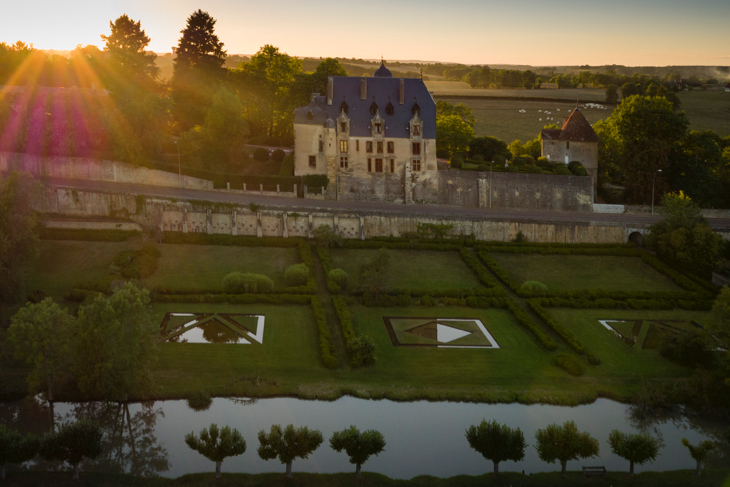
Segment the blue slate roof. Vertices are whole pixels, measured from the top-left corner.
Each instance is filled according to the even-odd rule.
[[[410,138],[409,123],[413,116],[413,108],[416,103],[420,111],[420,117],[423,122],[423,138],[436,139],[436,105],[422,79],[404,78],[404,105],[399,104],[400,78],[384,77],[333,77],[333,105],[327,105],[327,96],[315,96],[308,106],[295,109],[294,123],[324,125],[327,118],[335,120],[339,117],[343,100],[348,105],[347,115],[350,120],[350,135],[357,137],[370,137],[372,133],[370,128],[372,117],[369,109],[373,103],[377,104],[381,118],[385,120],[385,138]],[[367,97],[364,101],[360,99],[360,90],[361,78],[367,81]],[[393,115],[387,115],[386,110],[388,103],[392,103],[394,110]],[[311,111],[314,118],[311,122],[307,120],[307,114]]]

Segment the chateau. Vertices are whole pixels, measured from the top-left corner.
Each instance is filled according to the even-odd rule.
[[[330,199],[398,202],[406,203],[435,201],[438,185],[436,154],[436,105],[422,79],[394,78],[383,62],[372,78],[332,77],[328,79],[326,96],[314,94],[309,104],[295,110],[294,124],[295,144],[295,175],[326,175],[329,180],[326,197]]]

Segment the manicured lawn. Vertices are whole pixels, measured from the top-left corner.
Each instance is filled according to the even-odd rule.
[[[159,246],[162,256],[159,261],[159,268],[147,281],[148,285],[172,288],[189,288],[222,289],[222,278],[229,273],[236,271],[263,274],[271,278],[277,286],[283,286],[284,271],[291,265],[300,262],[295,248],[254,247],[180,245],[176,244],[164,244]]]
[[[639,336],[639,346],[632,347],[600,324],[598,320],[693,320],[701,325],[707,317],[707,312],[676,310],[619,310],[548,308],[548,312],[577,336],[590,352],[598,356],[602,363],[597,367],[590,367],[591,372],[607,381],[625,380],[640,378],[669,378],[689,375],[690,370],[676,365],[661,357],[657,350],[644,349],[640,347],[643,337]]]
[[[117,253],[126,249],[139,247],[142,243],[115,242],[57,241],[47,240],[41,240],[39,256],[29,282],[29,290],[40,289],[50,296],[59,297],[68,291],[75,285],[97,281],[108,273],[108,269]]]
[[[565,255],[515,254],[496,252],[489,254],[520,283],[527,281],[538,281],[546,285],[550,291],[571,291],[600,289],[608,291],[684,291],[667,277],[646,264],[637,257]]]
[[[399,289],[418,289],[427,290],[450,289],[469,289],[482,287],[474,274],[465,264],[457,252],[445,251],[427,251],[389,250],[391,267],[387,287]],[[353,284],[357,282],[357,274],[360,266],[373,260],[378,251],[367,249],[334,249],[330,252],[334,268],[344,268]]]

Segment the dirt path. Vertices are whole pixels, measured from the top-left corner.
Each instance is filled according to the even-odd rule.
[[[342,366],[348,367],[349,361],[347,356],[345,342],[341,330],[340,324],[333,306],[330,294],[327,290],[327,284],[323,266],[314,246],[312,244],[312,252],[314,263],[314,275],[317,286],[317,295],[321,301],[326,315],[326,321],[331,333],[334,350],[334,354]]]

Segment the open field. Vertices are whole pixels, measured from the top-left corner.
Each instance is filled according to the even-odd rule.
[[[681,103],[681,109],[684,110],[690,122],[690,130],[712,130],[722,137],[730,135],[730,93],[715,91],[694,91],[692,92],[682,92],[678,93]]]
[[[427,88],[433,93],[434,97],[445,96],[478,96],[501,97],[524,97],[553,98],[594,102],[602,102],[605,98],[605,90],[599,89],[538,89],[534,90],[518,89],[501,89],[471,88],[468,83],[461,81],[425,81]]]
[[[457,252],[388,250],[391,257],[391,270],[387,287],[399,289],[420,289],[424,290],[449,289],[471,289],[481,286],[473,272],[466,266]],[[352,281],[356,282],[359,267],[375,258],[378,250],[332,249],[331,254],[333,267],[345,270]]]
[[[599,289],[610,291],[684,291],[668,278],[643,262],[637,257],[565,255],[516,254],[504,253],[490,253],[491,257],[495,260],[520,283],[527,281],[538,281],[546,285],[550,291],[575,291],[591,289]]]
[[[220,246],[207,246],[203,248],[197,245],[163,244],[159,246],[162,253],[157,272],[147,280],[147,285],[174,288],[191,288],[222,289],[222,278],[230,272],[248,272],[266,275],[272,279],[276,286],[284,286],[284,271],[291,265],[298,263],[299,259],[296,248],[254,247]]]

